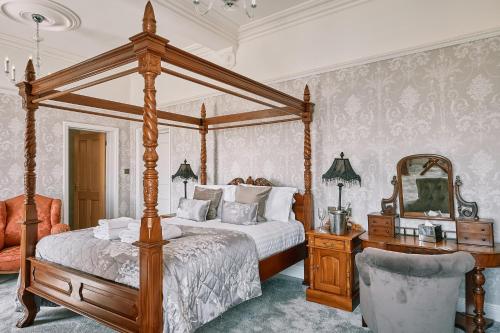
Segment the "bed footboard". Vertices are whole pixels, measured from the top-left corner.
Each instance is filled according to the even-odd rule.
[[[32,258],[28,258],[31,263],[30,280],[28,291],[85,316],[90,317],[114,329],[124,332],[139,332],[138,300],[139,290],[121,284],[115,283],[72,269],[56,264],[43,261]]]

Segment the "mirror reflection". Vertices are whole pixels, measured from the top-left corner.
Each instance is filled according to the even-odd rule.
[[[432,156],[411,156],[400,160],[398,171],[400,177],[401,191],[400,199],[401,201],[401,213],[402,217],[449,219],[453,218],[453,201],[449,201],[452,196],[452,174],[451,163],[444,158]]]

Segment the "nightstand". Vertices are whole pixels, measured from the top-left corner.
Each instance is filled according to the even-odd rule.
[[[350,230],[347,234],[339,236],[338,235],[321,233],[314,231],[307,232],[309,257],[310,261],[309,269],[310,275],[310,285],[306,292],[306,300],[319,303],[352,312],[359,303],[359,280],[354,258],[357,253],[361,252],[361,241],[359,237],[365,231],[354,231]]]

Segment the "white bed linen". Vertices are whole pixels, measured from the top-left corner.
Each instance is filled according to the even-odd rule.
[[[275,254],[286,250],[305,241],[305,234],[303,226],[300,222],[293,220],[287,222],[275,221],[268,221],[252,225],[239,225],[224,223],[220,222],[220,219],[211,220],[203,222],[197,222],[176,217],[167,219],[168,223],[196,227],[222,229],[238,231],[246,234],[252,238],[255,242],[259,259],[262,260]]]

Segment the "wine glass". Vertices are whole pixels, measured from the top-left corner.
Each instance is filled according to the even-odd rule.
[[[322,232],[325,232],[324,227],[324,220],[326,216],[326,210],[323,208],[318,208],[318,217],[320,221],[320,229],[318,229]]]

